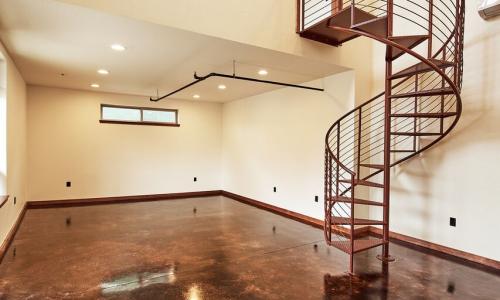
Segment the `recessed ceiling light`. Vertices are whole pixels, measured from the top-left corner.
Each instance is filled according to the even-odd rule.
[[[199,99],[200,97],[200,95],[196,94],[194,95],[193,96],[194,99]]]
[[[98,88],[101,86],[99,84],[95,83],[94,83],[90,85],[90,87],[94,88]]]
[[[105,69],[99,69],[97,72],[102,75],[108,75],[109,73],[109,71]]]
[[[222,84],[220,84],[219,86],[218,84],[218,89],[221,90],[225,90],[226,88],[226,86]]]
[[[258,74],[262,76],[264,76],[268,75],[268,71],[264,69],[262,69],[258,71]]]
[[[126,50],[125,46],[124,46],[120,44],[113,44],[112,46],[111,44],[111,49],[115,50],[116,51],[124,51]]]

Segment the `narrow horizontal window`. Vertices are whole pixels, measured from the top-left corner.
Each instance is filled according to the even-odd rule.
[[[141,120],[141,113],[140,109],[129,108],[119,107],[111,107],[103,106],[102,109],[102,119],[104,120],[127,121],[131,121],[140,122]]]
[[[175,111],[152,110],[146,110],[145,108],[142,112],[143,117],[143,121],[152,122],[177,123],[177,112]]]
[[[148,108],[138,107],[120,106],[101,104],[101,116],[100,123],[118,123],[125,124],[148,125],[171,126],[180,126],[178,122],[178,110],[166,109]]]

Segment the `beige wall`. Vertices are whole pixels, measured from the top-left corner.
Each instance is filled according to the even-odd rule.
[[[7,67],[6,96],[7,104],[7,120],[2,118],[0,122],[6,122],[7,126],[7,170],[6,191],[11,197],[7,203],[0,209],[0,244],[1,244],[17,219],[26,201],[26,191],[27,187],[26,172],[26,84],[2,44],[0,42],[0,52],[5,59]],[[14,197],[18,198],[15,206],[14,204]]]
[[[343,114],[354,107],[354,75],[352,70],[309,83],[313,85],[325,86],[325,93],[286,88],[231,102],[225,104],[223,110],[223,189],[235,193],[323,220],[324,214],[323,206],[324,184],[324,141],[326,132],[333,122]],[[319,203],[314,203],[314,196],[319,196]],[[273,187],[277,187],[277,192],[273,193]]]
[[[43,200],[184,192],[220,189],[221,133],[221,103],[170,100],[157,103],[152,103],[144,97],[29,86],[28,91],[28,121],[29,192],[29,200]],[[179,109],[180,127],[146,126],[98,123],[101,103]],[[65,187],[65,181],[72,181],[72,188]],[[192,177],[197,177],[198,181],[194,182]]]
[[[500,241],[496,238],[498,225],[496,221],[500,212],[500,188],[497,171],[500,164],[500,87],[500,62],[498,54],[500,50],[500,18],[485,22],[479,17],[474,6],[467,3],[465,31],[464,72],[462,96],[464,112],[455,130],[440,143],[416,158],[393,169],[391,197],[391,230],[400,233],[490,258],[500,260]],[[376,46],[374,50],[374,78],[383,78],[383,63],[384,47]],[[449,217],[457,217],[457,227],[449,227]],[[375,90],[383,91],[383,81],[375,81]],[[380,217],[377,211],[371,211],[372,217]]]

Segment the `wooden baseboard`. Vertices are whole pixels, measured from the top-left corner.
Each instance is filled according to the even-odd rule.
[[[272,205],[256,200],[243,196],[226,191],[222,191],[222,195],[224,196],[243,203],[262,209],[294,220],[314,227],[316,228],[323,229],[324,225],[324,221],[319,219],[314,218],[295,212],[288,210]],[[368,226],[355,229],[355,237],[357,238],[367,236],[369,232]],[[334,229],[339,233],[346,235],[350,235],[350,232],[344,227],[339,226]]]
[[[430,251],[434,253],[443,255],[447,258],[454,257],[464,261],[470,262],[490,268],[497,270],[500,270],[500,261],[498,261],[452,248],[416,238],[391,231],[389,234],[389,237],[392,242],[399,243],[412,248],[416,248],[418,250],[425,250]],[[382,229],[371,226],[369,226],[369,234],[373,236],[382,237]]]
[[[22,209],[16,220],[16,221],[3,242],[0,247],[0,264],[6,254],[9,247],[14,239],[14,237],[21,224],[25,214],[27,210],[27,204],[25,204]]]
[[[190,192],[178,193],[159,194],[143,195],[125,196],[111,197],[91,198],[60,200],[29,201],[28,201],[27,205],[29,209],[51,208],[56,207],[60,207],[83,206],[104,204],[123,203],[150,201],[157,201],[190,198],[208,197],[215,196],[220,196],[223,192],[220,190],[213,190],[209,191]]]

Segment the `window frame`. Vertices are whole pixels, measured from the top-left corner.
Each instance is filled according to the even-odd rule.
[[[147,107],[131,106],[108,104],[100,104],[100,118],[99,122],[102,123],[117,124],[140,125],[165,126],[176,127],[180,126],[179,122],[178,111],[177,109],[171,109],[157,108]],[[103,108],[116,108],[131,109],[135,109],[140,111],[140,121],[111,120],[103,119]],[[168,122],[164,122],[144,121],[144,110],[156,111],[169,112],[175,112],[175,123]]]

